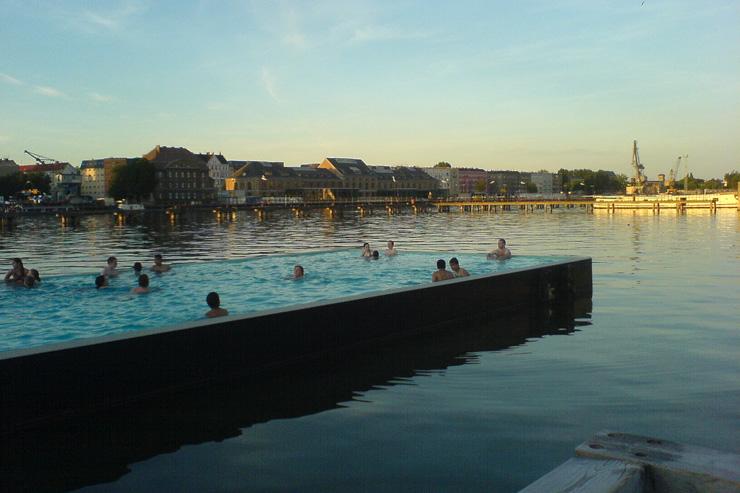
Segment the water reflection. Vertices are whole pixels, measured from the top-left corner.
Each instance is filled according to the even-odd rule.
[[[129,472],[129,465],[162,454],[172,452],[186,445],[223,440],[241,435],[245,428],[272,420],[299,417],[341,407],[371,389],[380,389],[400,385],[412,385],[413,377],[445,372],[447,368],[476,362],[480,352],[500,350],[524,344],[529,340],[547,334],[569,334],[588,322],[572,319],[574,307],[545,320],[524,313],[483,326],[463,327],[334,356],[328,359],[281,370],[258,379],[240,379],[125,406],[55,425],[7,437],[2,441],[3,491],[57,491],[114,481]]]

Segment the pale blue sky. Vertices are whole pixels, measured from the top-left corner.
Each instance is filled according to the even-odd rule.
[[[584,167],[610,169],[630,174],[631,142],[637,138],[649,177],[670,170],[679,154],[689,154],[689,167],[697,176],[712,177],[740,167],[740,3],[736,1],[641,0],[380,1],[60,1],[0,0],[0,154],[27,164],[24,148],[79,165],[80,159],[140,155],[157,145],[185,146],[194,151],[221,151],[230,159],[282,160],[289,164],[320,161],[325,156],[362,157],[368,164],[406,164],[428,166],[444,159],[458,166],[528,170]]]

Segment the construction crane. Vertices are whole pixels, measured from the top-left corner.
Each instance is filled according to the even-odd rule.
[[[32,157],[36,162],[36,164],[42,165],[43,164],[48,164],[58,162],[58,160],[40,155],[27,150],[24,150],[24,154],[25,153]]]
[[[645,191],[645,187],[646,177],[643,173],[644,167],[640,161],[638,148],[636,139],[633,142],[632,165],[634,169],[635,173],[634,177],[632,178],[633,184],[627,187],[627,194],[643,194]]]
[[[678,177],[681,164],[682,156],[678,156],[677,159],[675,168],[670,170],[669,175],[667,186],[669,192],[676,192],[676,180]]]
[[[684,154],[683,159],[684,163],[686,163],[686,174],[684,178],[684,193],[688,193],[688,180],[689,176],[688,163],[688,154]]]

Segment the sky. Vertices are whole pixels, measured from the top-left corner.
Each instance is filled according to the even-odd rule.
[[[459,166],[530,171],[584,168],[613,170],[631,176],[632,141],[637,139],[645,171],[651,179],[675,166],[677,155],[688,155],[681,166],[702,178],[718,177],[740,167],[740,5],[737,0],[545,0],[466,0],[194,1],[180,0],[74,1],[0,0],[0,155],[22,164],[32,163],[24,149],[77,165],[82,159],[141,156],[157,145],[186,147],[195,152],[222,152],[227,159],[283,161],[288,165],[317,162],[328,156],[361,158],[369,164],[430,166],[442,160]]]

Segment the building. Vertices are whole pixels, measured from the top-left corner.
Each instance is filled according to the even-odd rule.
[[[371,171],[369,167],[361,159],[329,157],[323,160],[318,166],[319,169],[327,169],[337,176],[342,181],[342,188],[337,190],[338,197],[347,198],[363,198],[375,196],[378,190],[378,185],[379,177]]]
[[[300,181],[302,188],[303,201],[336,200],[337,191],[342,188],[342,183],[341,179],[328,169],[318,168],[318,164],[305,164],[298,167],[291,168]]]
[[[451,197],[456,197],[460,192],[459,172],[457,168],[448,167],[433,167],[429,168],[423,168],[424,172],[439,182],[438,189],[445,195]]]
[[[423,169],[416,167],[394,166],[369,166],[370,169],[377,177],[378,188],[376,194],[380,196],[400,198],[428,198],[431,193],[432,197],[439,190],[439,181],[429,175]]]
[[[0,177],[3,177],[15,174],[20,172],[19,166],[12,160],[5,158],[0,159]]]
[[[555,178],[557,175],[547,172],[531,172],[529,181],[537,187],[537,193],[544,195],[551,195],[554,193],[559,193],[561,190],[555,187]]]
[[[485,170],[477,168],[458,168],[459,193],[466,194],[485,193],[487,190],[488,181],[487,180],[488,176]]]
[[[209,204],[215,201],[213,182],[209,175],[209,169],[203,158],[183,148],[157,146],[142,157],[155,165],[157,182],[152,198],[156,203],[168,205],[192,205]]]
[[[216,154],[211,153],[207,154],[199,154],[198,156],[205,161],[209,171],[209,176],[213,181],[214,190],[217,192],[225,190],[225,180],[233,175],[234,171],[232,167],[222,154]]]
[[[80,166],[81,180],[80,195],[87,196],[97,199],[110,197],[109,192],[113,174],[113,170],[117,167],[127,163],[127,158],[105,158],[82,161]]]
[[[226,191],[235,192],[229,196],[237,199],[236,203],[243,203],[242,198],[253,197],[273,197],[299,194],[300,184],[298,179],[290,169],[285,167],[283,162],[251,161],[243,161],[244,165],[234,173],[231,177],[226,179]]]
[[[53,163],[24,165],[19,166],[19,170],[23,173],[42,173],[47,175],[50,179],[50,195],[52,200],[57,201],[65,200],[75,196],[79,196],[81,187],[81,175],[79,169],[66,162],[57,162]]]
[[[506,171],[490,171],[487,173],[489,194],[512,196],[517,195],[526,191],[526,182],[527,174],[523,174],[522,172],[505,170]]]

